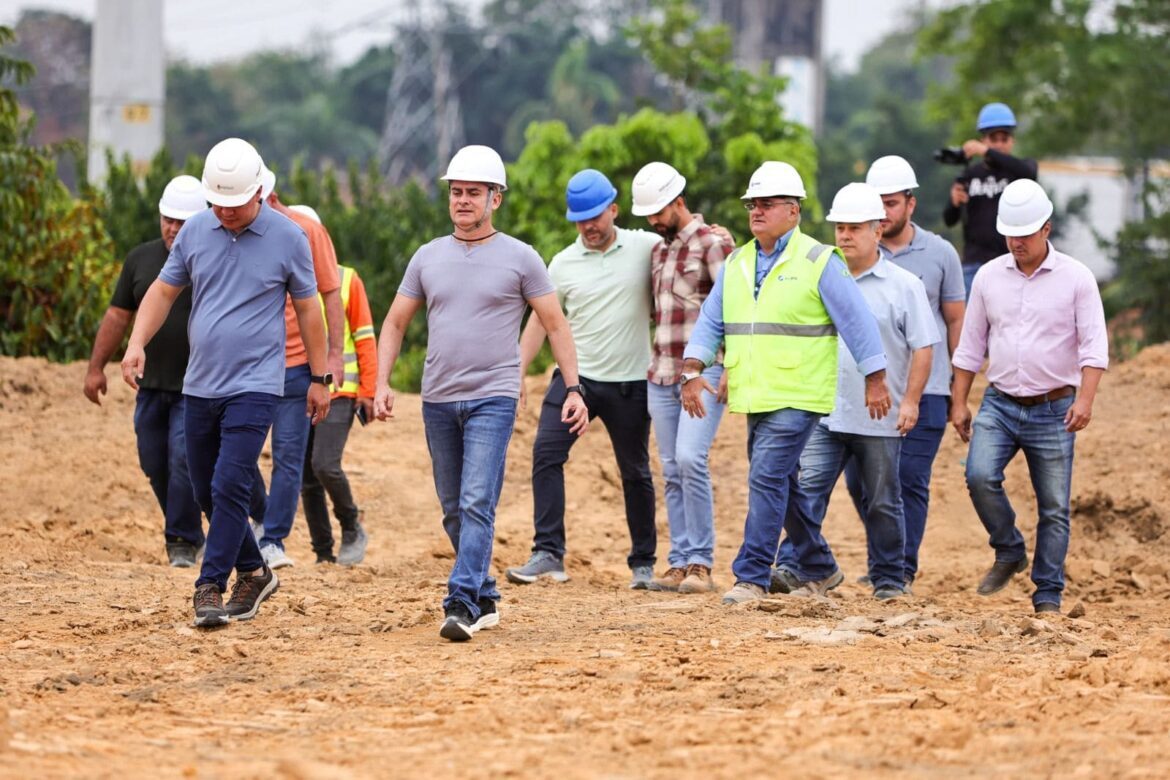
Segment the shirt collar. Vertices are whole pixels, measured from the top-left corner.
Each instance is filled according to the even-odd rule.
[[[704,220],[701,214],[692,214],[692,220],[685,227],[680,230],[676,236],[675,241],[682,243],[689,241],[692,236],[704,225]]]
[[[879,250],[879,258],[877,262],[855,279],[859,281],[867,276],[872,275],[880,279],[888,277],[889,273],[888,262],[883,253]]]
[[[250,231],[258,235],[263,236],[271,223],[272,216],[274,211],[266,202],[262,201],[260,210],[256,218],[241,232]],[[211,229],[222,229],[228,232],[223,226],[217,218],[213,218],[210,225]]]
[[[1048,251],[1045,259],[1040,265],[1037,270],[1054,270],[1059,262],[1058,253],[1049,240],[1047,246]],[[1013,254],[1010,251],[1004,256],[1003,267],[1023,273],[1019,269]]]

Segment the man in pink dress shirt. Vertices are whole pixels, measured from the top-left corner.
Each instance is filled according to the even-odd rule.
[[[1044,191],[1034,180],[1017,180],[1004,189],[998,208],[997,230],[1006,237],[1009,253],[985,263],[975,277],[958,348],[953,355],[954,376],[951,421],[964,442],[970,442],[965,473],[969,492],[995,552],[995,562],[978,586],[977,593],[987,596],[1004,588],[1028,563],[1025,542],[1015,523],[1016,516],[1003,487],[1005,467],[1020,449],[1025,453],[1039,509],[1032,579],[1036,587],[1033,597],[1035,613],[1058,612],[1064,586],[1063,567],[1070,534],[1070,499],[1075,433],[1089,425],[1098,384],[1108,365],[1108,341],[1101,298],[1093,274],[1078,261],[1059,252],[1048,242],[1053,206]],[[973,379],[987,357],[989,385],[973,425],[968,399]]]

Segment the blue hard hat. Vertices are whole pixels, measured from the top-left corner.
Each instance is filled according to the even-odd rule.
[[[981,132],[994,128],[1014,128],[1017,124],[1014,114],[1005,103],[995,102],[984,105],[977,116],[977,130]]]
[[[591,219],[602,213],[617,198],[617,190],[603,173],[594,169],[585,169],[575,174],[568,183],[566,190],[566,199],[567,205],[566,218],[570,221],[577,222]]]

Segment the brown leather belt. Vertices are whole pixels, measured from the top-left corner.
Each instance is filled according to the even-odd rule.
[[[992,385],[997,394],[1018,404],[1024,406],[1033,406],[1067,397],[1075,394],[1076,388],[1072,386],[1066,386],[1052,390],[1044,394],[1035,396],[1016,396],[1006,393],[999,388]]]

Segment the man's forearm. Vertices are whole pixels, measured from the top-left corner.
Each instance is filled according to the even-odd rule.
[[[1105,369],[1087,366],[1082,369],[1082,380],[1079,392],[1080,397],[1092,404],[1095,399],[1099,384],[1105,372]]]
[[[904,399],[916,405],[921,401],[921,397],[929,377],[932,364],[933,348],[929,346],[915,350],[912,354],[911,362],[906,391]]]
[[[521,335],[520,342],[520,363],[521,375],[526,374],[528,368],[539,352],[545,340],[547,333],[538,316],[532,312]]]
[[[132,318],[132,312],[126,309],[110,306],[105,313],[98,330],[88,366],[89,370],[96,370],[101,371],[117,349],[126,333],[128,327]]]
[[[335,355],[342,354],[344,347],[345,318],[339,290],[334,290],[327,293],[322,293],[321,297],[324,302],[325,314],[325,324],[328,336],[328,353]]]
[[[571,386],[579,383],[577,357],[570,329],[566,322],[564,326],[547,332],[549,343],[565,384]]]
[[[955,367],[953,371],[952,395],[953,403],[958,404],[966,404],[969,399],[969,395],[975,374],[967,370]]]
[[[322,319],[316,296],[302,299],[293,299],[293,304],[308,357],[311,370],[313,374],[320,375],[326,373],[328,369],[328,343],[325,332],[325,323]],[[339,385],[341,378],[337,378]]]

